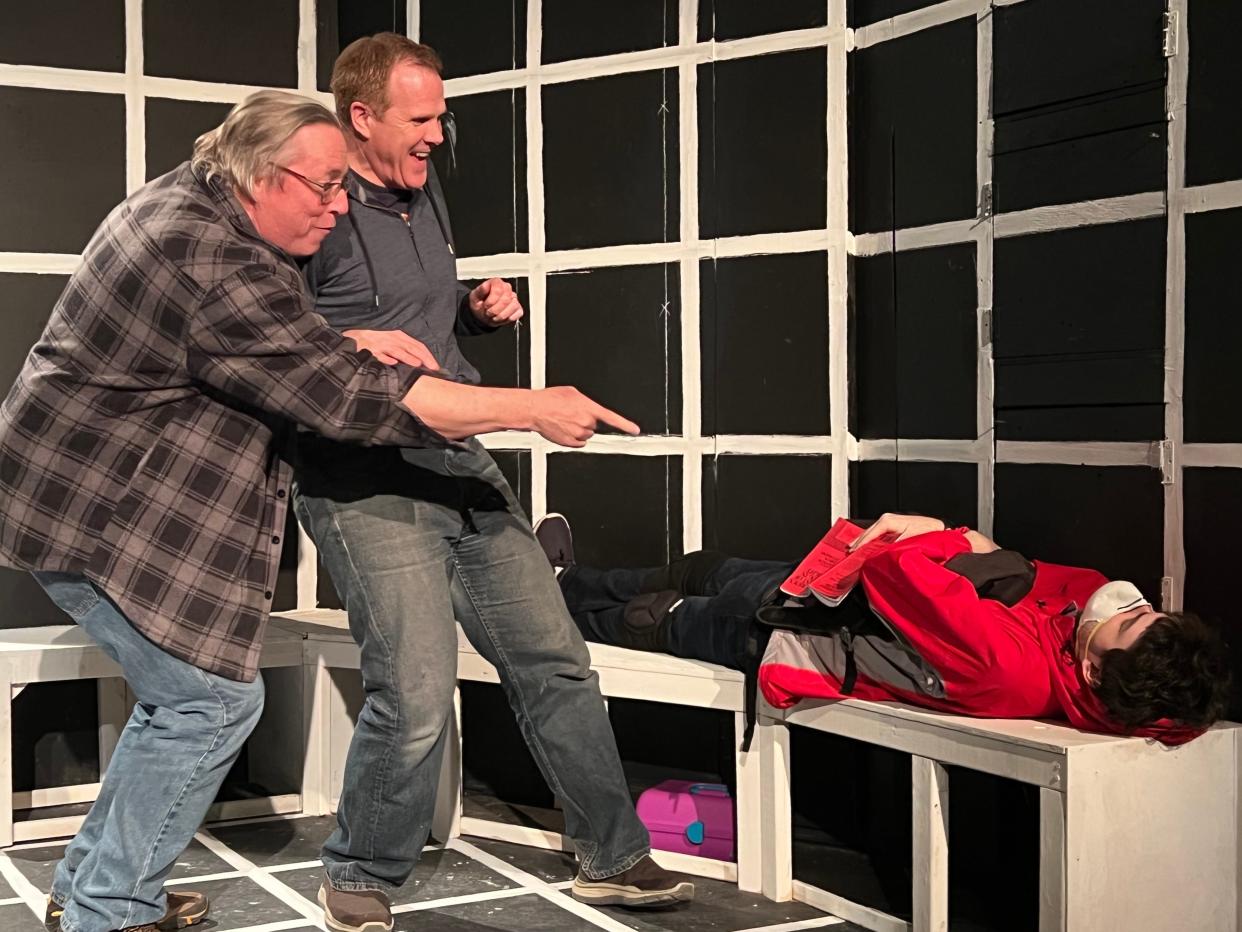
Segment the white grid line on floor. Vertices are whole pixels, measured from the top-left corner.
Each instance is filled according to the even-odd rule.
[[[511,888],[456,895],[397,905],[393,908],[394,915],[435,910],[478,903],[534,895],[599,927],[617,932],[628,932],[629,928],[606,913],[569,897],[564,892],[572,886],[573,880],[548,882],[462,839],[456,839],[447,846],[428,846],[423,850],[451,850],[518,885]],[[232,932],[281,932],[298,929],[324,929],[321,909],[312,900],[271,875],[320,867],[318,859],[260,866],[204,828],[195,837],[204,847],[221,860],[234,866],[234,870],[182,877],[167,881],[167,885],[181,886],[229,879],[250,880],[287,906],[299,913],[299,917],[256,924],[228,930]],[[0,854],[0,874],[19,895],[0,901],[0,906],[24,904],[41,919],[45,909],[46,897],[24,873],[7,852],[52,847],[45,841],[15,846]],[[807,919],[744,928],[738,932],[790,932],[831,927],[844,923],[839,917],[824,915]],[[246,820],[246,823],[285,821],[289,817],[269,816]]]

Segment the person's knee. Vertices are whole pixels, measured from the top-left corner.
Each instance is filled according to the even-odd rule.
[[[643,580],[643,593],[657,593],[668,590],[685,595],[695,596],[712,594],[712,576],[727,559],[725,554],[712,550],[703,550],[687,554],[658,569]]]
[[[683,597],[680,592],[669,590],[641,594],[626,604],[623,617],[623,642],[619,646],[648,651],[667,651],[673,609],[682,601]]]

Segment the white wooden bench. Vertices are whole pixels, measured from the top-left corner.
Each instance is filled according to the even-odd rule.
[[[666,868],[736,882],[742,890],[758,893],[763,885],[763,845],[760,822],[762,787],[760,754],[741,754],[740,745],[744,727],[744,683],[742,674],[711,664],[597,644],[588,644],[604,697],[634,699],[732,712],[734,716],[737,772],[737,859],[735,863],[658,851],[655,856]],[[279,613],[274,622],[306,637],[307,695],[315,697],[308,705],[307,735],[318,735],[318,745],[306,753],[308,771],[304,779],[304,797],[322,813],[332,811],[339,796],[341,774],[356,711],[348,708],[346,699],[332,681],[331,670],[359,668],[359,651],[348,630],[344,611],[317,609]],[[460,701],[458,695],[456,731],[446,752],[433,831],[439,839],[465,834],[554,849],[569,850],[568,839],[552,832],[462,815]],[[459,629],[458,680],[496,684],[500,681],[496,670],[474,650]]]
[[[1040,931],[1047,932],[1101,932],[1112,929],[1151,932],[1239,932],[1239,754],[1242,749],[1242,726],[1225,722],[1181,748],[1168,748],[1153,741],[1085,733],[1062,725],[1023,720],[990,720],[948,715],[898,704],[850,700],[841,702],[805,701],[785,712],[762,706],[760,725],[776,774],[767,787],[780,795],[765,802],[765,817],[778,833],[765,853],[765,895],[778,900],[797,899],[877,932],[943,932],[948,929],[948,764],[984,772],[1040,787]],[[913,924],[792,879],[790,855],[789,727],[810,728],[909,753],[912,760],[913,869]]]
[[[0,848],[19,842],[73,835],[85,816],[72,815],[14,821],[14,810],[36,810],[92,802],[100,789],[98,783],[76,785],[14,793],[12,782],[12,701],[28,684],[75,680],[98,679],[100,771],[104,770],[134,701],[127,691],[118,666],[76,624],[0,630],[0,720]],[[300,794],[285,794],[280,796],[217,803],[208,814],[211,820],[300,811],[302,804]],[[262,668],[301,668],[305,654],[301,638],[277,628],[266,638],[261,658]],[[300,746],[302,736],[292,736]],[[283,698],[275,699],[278,708]]]

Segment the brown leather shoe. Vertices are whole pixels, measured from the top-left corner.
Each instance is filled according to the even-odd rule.
[[[388,897],[380,890],[337,890],[326,877],[318,891],[318,901],[324,909],[326,926],[334,932],[391,932],[394,925]]]
[[[633,908],[661,907],[692,900],[695,892],[694,885],[659,867],[650,856],[646,856],[622,873],[597,880],[590,879],[579,873],[573,884],[571,892],[575,899],[597,906],[615,905]]]
[[[167,892],[166,911],[163,917],[154,923],[134,927],[121,932],[144,932],[149,929],[159,932],[175,932],[200,922],[207,916],[210,908],[208,897],[201,892],[189,891]],[[47,932],[60,932],[60,920],[64,907],[49,897],[44,922]]]

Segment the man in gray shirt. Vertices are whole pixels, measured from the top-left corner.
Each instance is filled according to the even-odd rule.
[[[407,880],[428,834],[456,678],[457,620],[478,652],[494,664],[533,756],[564,807],[567,834],[574,839],[581,864],[572,894],[587,902],[633,906],[665,905],[692,898],[694,886],[663,871],[649,857],[649,837],[633,808],[589,653],[561,598],[554,576],[509,485],[477,438],[447,449],[362,448],[306,435],[299,447],[295,508],[346,602],[352,633],[361,647],[365,699],[347,761],[336,831],[323,846],[326,879],[319,893],[329,927],[340,932],[378,932],[392,925],[387,893]],[[319,311],[338,329],[383,361],[437,366],[442,379],[421,380],[448,389],[478,383],[479,374],[461,354],[456,338],[514,323],[523,311],[509,284],[494,278],[469,291],[458,283],[447,211],[429,162],[430,151],[444,140],[445,104],[438,57],[427,47],[390,33],[359,40],[341,53],[331,86],[350,139],[350,210],[305,271]],[[545,437],[580,447],[590,434],[564,429]]]

